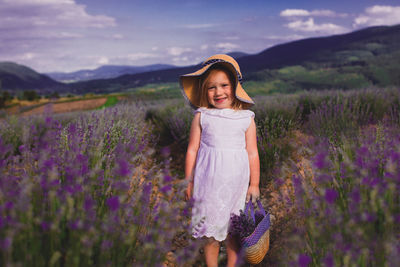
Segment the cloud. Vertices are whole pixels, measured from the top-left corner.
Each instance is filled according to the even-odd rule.
[[[69,40],[76,43],[76,39],[83,39],[88,37],[91,33],[93,29],[102,29],[116,26],[116,20],[112,17],[100,14],[91,14],[87,12],[85,5],[79,4],[74,0],[0,0],[0,59],[10,58],[21,63],[42,62],[50,63],[44,58],[48,58],[51,53],[54,58],[62,52],[55,50],[67,47]],[[31,57],[28,54],[37,55],[41,55],[39,61],[39,56]]]
[[[282,11],[281,10],[280,16],[284,17],[301,16],[310,16],[310,12],[306,10],[302,9],[287,9]]]
[[[174,47],[169,47],[171,48],[167,48],[167,51],[169,55],[175,56],[179,56],[184,53],[190,52],[193,50],[190,48]]]
[[[287,41],[296,40],[305,38],[305,36],[303,35],[296,34],[292,34],[290,35],[286,35],[282,36],[276,35],[269,35],[264,37],[264,39],[268,40],[272,40]]]
[[[354,19],[353,27],[365,26],[386,25],[394,25],[400,23],[400,6],[389,6],[375,5],[365,9],[365,13],[360,15]]]
[[[337,13],[333,11],[324,9],[325,10],[314,10],[310,11],[303,9],[286,9],[282,11],[281,10],[280,16],[283,17],[289,18],[294,17],[308,17],[312,16],[329,17],[342,17],[347,16],[347,14],[341,13]]]
[[[31,60],[35,58],[36,57],[38,56],[34,53],[28,52],[29,53],[25,53],[20,56],[20,59],[23,60]]]
[[[184,56],[186,57],[177,58],[173,58],[172,61],[175,63],[179,64],[186,63],[188,61],[188,57]]]
[[[226,42],[227,43],[219,43],[215,45],[216,48],[225,53],[227,52],[231,52],[233,50],[237,48],[239,48],[239,46],[235,44]]]
[[[237,40],[241,39],[237,36],[226,36],[224,37],[223,38],[223,39],[228,40]]]
[[[131,61],[135,61],[148,58],[155,58],[159,57],[159,55],[151,53],[132,53],[127,55],[122,57],[122,58],[126,58],[130,60]]]
[[[0,0],[0,28],[14,29],[24,27],[32,28],[55,27],[69,28],[73,27],[80,28],[85,28],[89,27],[100,28],[108,27],[116,25],[115,19],[105,15],[91,15],[86,12],[86,5],[78,4],[73,0]]]
[[[335,24],[329,23],[317,24],[315,23],[313,18],[309,18],[308,20],[296,20],[291,22],[286,25],[288,28],[296,31],[309,32],[317,32],[325,34],[337,34],[346,32],[349,30],[346,28]]]
[[[121,34],[114,34],[113,33],[112,38],[117,40],[124,39],[124,36]]]
[[[97,62],[97,64],[102,65],[107,64],[109,63],[109,59],[107,57],[103,56],[99,58]]]
[[[191,29],[200,29],[211,28],[217,26],[214,24],[192,24],[188,25],[185,25],[184,28]]]

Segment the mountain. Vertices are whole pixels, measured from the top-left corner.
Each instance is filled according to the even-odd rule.
[[[236,59],[236,60],[242,57],[246,56],[250,55],[249,54],[242,52],[232,52],[228,53],[228,55]]]
[[[121,65],[123,66],[115,65],[105,65],[100,67],[93,70],[81,70],[73,72],[68,73],[60,72],[56,72],[44,73],[53,79],[60,82],[73,82],[90,80],[97,79],[105,79],[114,78],[126,74],[133,74],[146,72],[167,69],[176,67],[172,65],[162,64],[152,64],[154,65],[138,66],[129,66]]]
[[[0,88],[4,90],[30,90],[47,91],[51,91],[56,88],[60,88],[64,87],[64,84],[57,82],[45,75],[39,73],[35,71],[28,67],[11,62],[0,62],[0,82],[1,84]]]
[[[400,29],[400,25],[393,26],[376,26],[345,34],[299,40],[274,46],[257,54],[249,55],[238,52],[231,53],[237,60],[241,68],[245,81],[262,81],[264,87],[271,86],[272,90],[283,88],[290,89],[287,91],[302,89],[326,89],[337,88],[346,89],[370,86],[400,86]],[[83,93],[105,93],[122,91],[152,83],[177,82],[180,75],[192,72],[198,69],[202,64],[182,67],[170,67],[163,65],[155,65],[156,67],[169,68],[148,71],[132,74],[125,74],[114,78],[83,81],[66,84],[59,83],[24,66],[9,62],[0,63],[0,80],[3,89],[34,89],[42,91],[47,90],[56,90],[60,92]],[[121,71],[120,66],[104,66],[99,72],[108,73]]]
[[[336,69],[330,77],[338,73],[349,71],[362,74],[361,80],[372,85],[400,85],[399,65],[400,59],[400,25],[393,26],[382,26],[372,27],[345,34],[299,40],[271,47],[257,54],[239,57],[237,60],[244,75],[245,81],[252,80],[266,80],[271,79],[271,73],[264,70],[278,69],[286,67],[299,65],[311,70],[330,68]],[[199,68],[201,64],[190,66],[121,76],[117,78],[88,81],[70,84],[71,88],[81,91],[96,90],[96,92],[106,92],[124,90],[152,83],[177,82],[180,75],[192,72]],[[303,87],[318,86],[318,84],[307,85],[307,81]]]

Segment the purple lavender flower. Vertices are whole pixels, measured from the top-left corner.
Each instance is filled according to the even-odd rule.
[[[314,163],[317,168],[322,169],[329,167],[329,164],[327,160],[327,153],[323,152],[321,152],[317,154],[314,160]]]
[[[306,254],[300,254],[298,257],[298,265],[302,267],[308,267],[312,260],[311,257]]]
[[[109,198],[108,198],[106,202],[107,205],[111,211],[115,211],[119,209],[120,205],[119,198],[118,196],[113,196]]]
[[[334,189],[328,188],[325,190],[325,199],[329,204],[333,204],[336,200],[338,196],[338,192]]]
[[[327,255],[323,260],[324,266],[329,267],[333,267],[334,265],[334,261],[332,255]]]

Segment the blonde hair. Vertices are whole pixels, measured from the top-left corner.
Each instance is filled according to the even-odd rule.
[[[231,108],[237,110],[244,109],[248,109],[250,105],[239,100],[236,96],[236,77],[229,68],[221,64],[214,64],[200,77],[199,82],[199,88],[198,92],[197,99],[199,99],[199,107],[214,108],[208,101],[207,92],[208,88],[206,86],[209,81],[210,74],[217,71],[222,71],[226,74],[230,81],[234,96]]]

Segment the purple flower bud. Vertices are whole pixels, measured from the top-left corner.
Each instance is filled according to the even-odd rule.
[[[164,182],[167,183],[172,181],[172,177],[168,175],[165,175],[164,178]]]
[[[309,256],[305,254],[300,254],[298,258],[298,262],[299,266],[303,267],[307,267],[311,262],[311,260],[310,256]]]
[[[161,192],[165,194],[169,192],[172,188],[172,186],[171,185],[167,185],[163,187],[160,189]]]
[[[12,239],[8,237],[3,238],[5,239],[0,239],[0,246],[1,250],[7,251],[11,246],[12,244]]]
[[[50,228],[50,224],[48,222],[44,221],[41,223],[41,229],[44,231],[48,231]]]
[[[319,169],[323,169],[329,167],[329,164],[327,160],[327,156],[328,156],[326,152],[321,152],[317,154],[314,160],[314,162],[315,166]]]
[[[336,190],[328,188],[327,190],[326,188],[325,195],[325,199],[329,204],[333,204],[337,198],[338,196],[338,194]]]
[[[108,206],[111,211],[115,211],[119,209],[120,204],[118,196],[113,196],[111,197],[106,200],[107,207]]]
[[[324,264],[326,264],[323,266],[329,267],[333,267],[334,265],[334,261],[332,256],[330,255],[326,256],[323,260]]]

